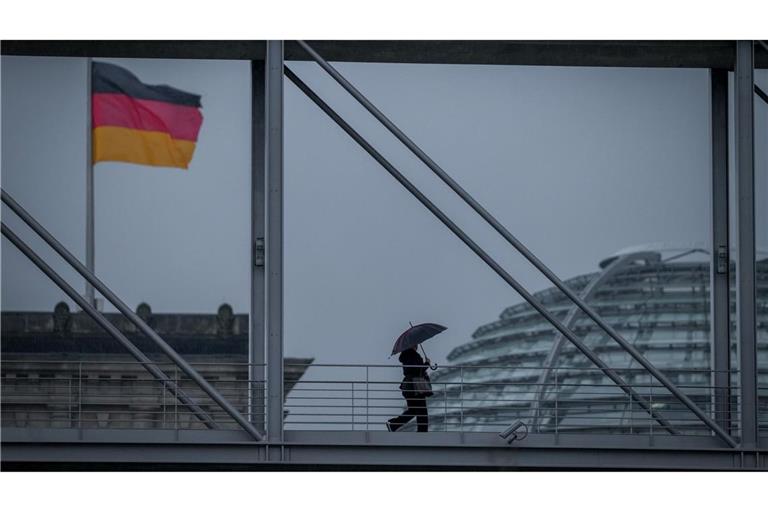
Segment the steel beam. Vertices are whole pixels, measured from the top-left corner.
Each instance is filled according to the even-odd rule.
[[[133,311],[110,289],[92,273],[48,231],[40,224],[6,192],[0,188],[0,196],[3,202],[11,208],[22,220],[100,293],[124,315],[145,335],[157,345],[160,350],[192,380],[238,424],[256,440],[261,440],[263,436],[240,413],[236,408],[209,383],[182,357]]]
[[[754,70],[753,65],[754,49],[752,41],[739,41],[737,45],[735,80],[735,145],[736,171],[737,259],[736,272],[738,331],[741,385],[741,433],[742,449],[752,449],[757,446],[758,430],[757,389],[756,301],[755,235],[754,152]]]
[[[251,64],[252,115],[251,152],[252,161],[251,168],[251,246],[252,250],[251,263],[251,300],[249,342],[250,420],[259,431],[266,432],[265,387],[265,350],[266,346],[265,323],[265,280],[264,247],[266,219],[265,170],[265,87],[266,73],[264,60],[253,60]]]
[[[18,466],[50,468],[57,464],[94,464],[91,468],[145,464],[154,470],[159,465],[184,465],[188,468],[243,468],[264,469],[336,468],[348,470],[358,468],[504,469],[544,468],[553,469],[577,468],[588,469],[664,469],[711,470],[768,468],[768,451],[765,447],[749,452],[722,448],[715,439],[696,436],[645,436],[578,434],[561,434],[556,440],[553,435],[532,433],[524,440],[508,446],[494,433],[465,433],[453,432],[422,434],[415,433],[287,431],[284,442],[278,445],[248,443],[238,437],[239,432],[211,431],[181,432],[87,429],[80,440],[76,432],[65,429],[35,429],[3,428],[2,457],[4,469],[14,469]],[[284,461],[275,461],[266,454],[269,447],[285,451]]]
[[[730,431],[731,422],[730,411],[730,314],[729,274],[730,262],[728,210],[729,211],[728,178],[728,72],[724,70],[710,70],[712,161],[711,190],[711,227],[712,231],[710,269],[710,313],[711,367],[713,371],[711,382],[713,389],[713,405],[715,420],[726,432]]]
[[[576,294],[553,272],[466,191],[374,105],[311,47],[303,41],[298,41],[304,50],[332,77],[381,123],[448,186],[507,241],[544,275],[563,293],[612,338],[633,358],[700,419],[716,432],[717,424],[710,418],[668,378],[649,361],[615,329],[601,318],[591,307]]]
[[[88,315],[111,336],[125,347],[127,351],[182,404],[190,410],[206,427],[214,429],[219,427],[213,418],[206,412],[190,397],[148,357],[98,311],[87,298],[84,298],[44,261],[41,257],[18,237],[4,222],[0,222],[0,227],[2,234],[63,291]]]
[[[641,67],[734,69],[735,43],[731,41],[580,41],[434,40],[339,40],[312,41],[313,46],[331,61],[449,64]],[[81,57],[102,57],[263,60],[266,45],[264,41],[173,41],[169,40],[117,41],[61,41],[7,40],[0,47],[1,55]],[[289,41],[285,49],[285,60],[306,60],[306,55],[297,44]],[[768,68],[768,52],[761,52],[756,57],[757,68]]]
[[[377,151],[329,106],[321,99],[286,66],[285,74],[293,83],[387,171],[453,233],[519,294],[551,324],[577,347],[584,355],[656,420],[660,425],[672,432],[676,430],[641,396],[612,369],[607,365],[568,328],[564,325],[478,245]],[[735,442],[716,425],[714,426],[721,438],[733,446]]]
[[[283,243],[283,41],[268,41],[267,46],[266,71],[266,192],[266,238],[265,242],[266,266],[267,391],[268,395],[267,436],[269,442],[281,442],[283,438]]]

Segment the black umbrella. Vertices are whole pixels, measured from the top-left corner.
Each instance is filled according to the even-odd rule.
[[[398,337],[393,348],[391,356],[408,349],[416,347],[425,341],[446,330],[446,327],[433,323],[425,323],[412,326]]]

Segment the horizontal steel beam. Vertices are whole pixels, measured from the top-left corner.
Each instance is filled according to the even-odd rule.
[[[256,445],[248,442],[243,432],[206,431],[173,431],[163,432],[93,429],[38,429],[4,428],[1,454],[5,470],[15,466],[40,469],[57,465],[102,466],[132,464],[137,466],[184,465],[199,468],[206,467],[266,469],[271,467],[294,468],[308,467],[349,469],[417,468],[584,469],[707,469],[711,470],[768,468],[768,450],[765,445],[748,452],[723,448],[711,437],[603,435],[595,434],[531,434],[524,440],[508,445],[494,433],[427,433],[286,431],[284,443]],[[286,455],[282,462],[269,459],[269,447],[280,449]],[[747,468],[745,461],[754,463]]]
[[[330,61],[410,63],[580,66],[691,68],[735,69],[735,41],[462,41],[351,41],[340,41],[310,41],[313,47]],[[266,50],[266,41],[28,41],[3,41],[0,52],[4,55],[91,57],[264,60]],[[295,42],[285,41],[285,60],[307,60],[306,55]],[[768,51],[755,54],[756,68],[768,68]]]

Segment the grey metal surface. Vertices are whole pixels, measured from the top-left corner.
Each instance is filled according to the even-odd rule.
[[[620,333],[607,323],[589,306],[574,293],[540,260],[523,244],[518,240],[495,218],[382,113],[334,68],[306,43],[302,41],[298,41],[302,48],[310,54],[313,59],[412,152],[477,213],[544,275],[562,292],[607,333],[642,366],[688,407],[706,424],[721,437],[731,443],[735,442],[723,431],[717,432],[718,425],[710,418],[691,400],[676,387],[673,382],[648,361],[635,347],[623,338]],[[647,409],[652,414],[656,414],[651,409]]]
[[[209,396],[239,424],[257,440],[262,440],[261,434],[212,386],[169,345],[134,312],[102,282],[92,273],[48,231],[41,225],[4,190],[0,190],[2,201],[7,205],[39,236],[63,258],[100,293],[134,324],[137,328],[157,345],[163,353],[167,356]]]
[[[593,363],[626,393],[663,426],[670,427],[669,423],[651,407],[649,403],[618,375],[613,371],[588,347],[571,330],[566,327],[553,315],[531,294],[470,238],[436,206],[338,115],[286,66],[285,72],[289,79],[351,137],[448,228],[455,235],[479,257],[561,333],[568,339]],[[703,413],[699,410],[700,415],[714,425],[715,432],[730,445],[734,446],[735,442]]]
[[[735,41],[646,41],[640,40],[607,41],[561,40],[555,41],[451,40],[341,40],[312,41],[313,46],[331,61],[466,64],[578,66],[702,68],[734,69]],[[0,48],[1,55],[24,55],[76,57],[176,58],[185,59],[264,59],[266,45],[264,41],[151,41],[18,41],[8,40]],[[286,47],[286,60],[304,60],[307,56],[296,43],[288,41]],[[762,52],[757,56],[757,68],[768,68],[768,52]]]
[[[267,438],[269,442],[281,442],[283,437],[283,41],[269,41],[267,45],[266,74],[266,232],[265,248],[266,256],[266,323],[267,345],[267,427]]]
[[[85,235],[86,247],[86,266],[91,272],[95,272],[95,180],[92,155],[92,60],[89,56],[86,60],[86,140],[85,146],[86,178],[86,231]],[[90,304],[96,306],[93,286],[86,280],[86,299]]]
[[[737,303],[737,333],[739,345],[741,384],[741,436],[742,448],[752,449],[757,445],[758,429],[757,390],[757,355],[756,332],[755,239],[754,146],[754,73],[753,66],[754,46],[752,41],[739,41],[737,45],[737,57],[734,83],[735,87],[735,146],[736,178],[737,252],[736,275]]]
[[[639,259],[649,260],[658,259],[657,254],[650,252],[625,254],[612,262],[589,283],[581,292],[580,299],[585,302],[589,301],[594,293],[605,282],[630,263]],[[536,410],[532,424],[534,430],[540,421],[540,406],[546,392],[546,384],[566,339],[563,335],[559,334],[556,338],[542,365],[544,368],[537,380],[536,402]],[[563,322],[566,327],[573,329],[580,309],[577,305],[573,305],[568,312]]]
[[[728,72],[724,70],[710,70],[712,159],[711,204],[712,239],[710,267],[711,367],[714,371],[713,379],[715,420],[728,433],[731,424],[730,409],[730,341],[730,311],[729,278],[730,266],[729,227],[728,134]]]
[[[88,300],[84,298],[47,264],[8,227],[4,222],[0,222],[2,234],[28,258],[77,304],[99,325],[117,341],[123,345],[126,349],[146,370],[175,396],[177,400],[187,407],[209,428],[218,428],[217,423],[191,398],[177,386],[176,382],[167,375],[123,334],[102,315]]]
[[[410,468],[502,468],[513,469],[538,468],[710,470],[753,469],[768,469],[768,448],[764,446],[750,452],[723,448],[712,438],[685,439],[676,437],[650,442],[644,438],[628,439],[624,436],[604,436],[598,442],[591,436],[531,434],[525,439],[508,447],[496,434],[441,433],[435,434],[368,432],[287,432],[285,441],[278,445],[248,443],[239,432],[210,431],[182,432],[175,438],[172,433],[142,431],[83,431],[81,441],[77,431],[64,431],[25,429],[4,429],[1,453],[5,468],[24,463],[44,468],[52,464],[135,464],[160,465],[186,464],[190,467],[253,468]],[[266,454],[269,447],[280,449],[285,453],[285,459],[277,463]]]
[[[266,73],[264,60],[252,60],[251,65],[251,105],[252,109],[251,158],[251,240],[252,256],[250,269],[251,275],[251,292],[249,344],[249,380],[254,383],[263,382],[265,378],[265,280],[264,245],[266,224],[265,163],[265,87]],[[265,390],[261,385],[251,389],[250,420],[260,432],[265,432]]]

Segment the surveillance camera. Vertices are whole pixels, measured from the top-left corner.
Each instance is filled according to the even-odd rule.
[[[508,440],[509,445],[516,440],[523,439],[527,437],[528,431],[527,425],[523,422],[518,420],[502,432],[499,433],[499,436],[503,439]],[[522,434],[518,431],[524,427],[524,431]]]

